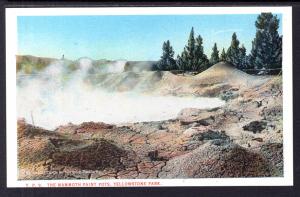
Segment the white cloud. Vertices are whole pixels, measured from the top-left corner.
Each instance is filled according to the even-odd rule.
[[[230,32],[241,32],[244,30],[242,29],[226,29],[226,30],[212,31],[211,34],[212,36],[216,36],[216,35],[225,33]]]

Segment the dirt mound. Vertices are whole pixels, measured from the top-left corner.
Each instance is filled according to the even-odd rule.
[[[251,87],[256,85],[261,84],[267,79],[269,79],[269,77],[265,76],[256,76],[250,75],[240,70],[235,68],[231,65],[228,63],[223,62],[219,62],[203,72],[195,76],[195,77],[200,84],[221,84],[228,83],[237,86],[244,86]]]
[[[108,124],[107,124],[100,122],[85,122],[81,124],[80,124],[76,130],[78,134],[79,133],[92,132],[97,130],[110,129],[111,129],[115,126]]]
[[[264,157],[256,153],[247,150],[237,145],[231,143],[224,145],[220,146],[216,145],[212,142],[209,142],[189,153],[175,158],[168,161],[166,166],[163,168],[163,172],[158,176],[161,178],[186,178],[190,177],[199,178],[203,177],[207,178],[228,177],[261,177],[270,176],[269,167],[268,162],[264,158]]]
[[[79,125],[75,125],[71,123],[67,125],[63,126],[59,126],[55,131],[61,133],[68,133],[72,134],[83,133],[89,133],[98,131],[111,129],[115,127],[113,125],[100,122],[96,122],[90,121],[92,122],[84,122]]]
[[[44,130],[26,123],[24,120],[18,120],[18,165],[22,172],[19,176],[20,179],[27,178],[31,179],[36,176],[48,176],[47,170],[54,171],[61,170],[69,167],[81,170],[101,170],[109,168],[118,169],[122,169],[124,165],[120,162],[121,156],[126,155],[126,151],[110,142],[108,140],[100,139],[86,139],[83,137],[73,135],[71,134],[96,131],[107,130],[111,129],[113,126],[108,124],[91,122],[85,122],[79,125],[70,125],[59,128],[60,132],[56,132]],[[63,132],[64,128],[68,130],[67,132]]]
[[[125,151],[116,146],[115,145],[104,140],[100,140],[88,146],[74,150],[68,151],[66,150],[57,152],[52,155],[53,164],[57,164],[65,166],[69,166],[76,167],[81,169],[94,170],[102,170],[106,168],[115,168],[119,169],[123,167],[120,161],[120,157],[125,155]]]
[[[213,84],[219,83],[223,83],[228,81],[247,80],[250,78],[252,78],[251,75],[249,75],[235,68],[231,65],[229,63],[221,62],[214,65],[208,69],[202,72],[195,76],[196,79],[204,81],[207,83],[215,83]]]

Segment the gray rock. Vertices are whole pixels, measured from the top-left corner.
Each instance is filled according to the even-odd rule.
[[[254,133],[259,133],[266,128],[267,124],[266,122],[262,121],[253,121],[248,124],[244,126],[243,127],[244,130],[253,132]]]

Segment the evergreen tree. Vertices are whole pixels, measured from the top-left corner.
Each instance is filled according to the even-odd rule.
[[[162,46],[163,53],[161,57],[161,58],[157,64],[157,69],[162,70],[171,70],[176,68],[176,62],[173,57],[174,57],[174,51],[171,45],[169,40],[167,40],[167,41],[163,43],[163,48]]]
[[[223,47],[222,52],[220,57],[220,61],[225,62],[226,60],[226,55],[225,50]]]
[[[200,71],[205,70],[208,66],[209,62],[206,55],[204,53],[203,44],[203,40],[202,38],[199,34],[195,40],[194,34],[194,30],[192,27],[188,41],[188,43],[185,47],[181,55],[177,57],[177,64],[179,69],[186,71]]]
[[[205,70],[208,66],[209,62],[206,55],[204,54],[203,41],[202,37],[199,34],[196,39],[195,49],[194,54],[194,58],[192,68],[193,71],[201,71]]]
[[[210,64],[213,65],[219,62],[219,52],[217,48],[217,44],[215,42],[213,49],[212,47],[212,52],[210,60]]]
[[[183,61],[182,56],[178,55],[177,54],[176,65],[178,70],[184,70],[184,62]]]
[[[186,67],[187,61],[187,52],[185,48],[184,49],[184,50],[181,55],[180,57],[178,54],[177,58],[177,62],[176,60],[177,66],[177,68],[180,70],[186,71],[187,69],[187,65]]]
[[[231,44],[227,51],[226,56],[226,61],[232,64],[233,66],[238,67],[239,67],[240,61],[240,52],[239,43],[240,43],[235,32],[234,32],[232,36],[232,39]]]
[[[242,58],[245,57],[246,53],[246,49],[243,44],[242,47],[240,49],[240,54]]]
[[[242,69],[247,67],[247,62],[246,49],[243,44],[242,47],[238,50],[240,50],[239,55],[239,63],[240,61],[239,65],[239,68]]]
[[[282,36],[280,36],[278,32],[279,24],[279,19],[271,13],[261,13],[258,17],[255,23],[256,29],[256,36],[252,43],[252,48],[251,53],[249,59],[252,66],[256,69],[264,69],[281,68],[282,64]]]
[[[188,70],[192,70],[193,68],[194,61],[195,55],[195,45],[194,32],[194,28],[192,27],[189,37],[187,46],[186,47],[186,53],[187,57],[186,62],[186,69]]]

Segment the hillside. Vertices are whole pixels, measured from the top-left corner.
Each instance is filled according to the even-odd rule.
[[[17,55],[16,58],[16,64],[17,72],[21,71],[22,69],[25,73],[29,74],[33,72],[35,70],[40,71],[44,69],[53,62],[57,61],[57,59],[51,58],[41,57],[37,57],[29,55],[25,55],[23,56]]]
[[[264,83],[272,78],[272,76],[256,76],[250,75],[244,72],[237,69],[226,63],[221,62],[214,65],[201,73],[194,76],[186,75],[175,75],[170,72],[166,71],[162,72],[162,76],[160,81],[156,84],[152,91],[164,94],[181,95],[192,95],[212,97],[218,97],[225,93],[232,92],[243,91],[247,89],[253,88],[260,85]]]
[[[218,63],[205,71],[195,76],[191,75],[174,74],[168,71],[144,71],[142,72],[128,71],[117,73],[99,73],[96,75],[89,77],[93,83],[98,85],[98,86],[109,90],[120,91],[136,91],[150,94],[182,96],[189,95],[193,95],[211,97],[221,96],[225,92],[230,90],[245,89],[253,88],[262,84],[272,78],[272,76],[254,76],[243,72],[225,63]]]
[[[53,64],[59,63],[64,65],[69,71],[73,71],[79,68],[80,61],[84,59],[90,60],[94,70],[91,70],[92,73],[104,71],[115,71],[113,68],[107,70],[106,67],[118,64],[118,62],[124,62],[121,71],[132,71],[136,72],[153,70],[152,69],[156,61],[137,61],[115,60],[107,60],[105,59],[95,60],[85,57],[80,58],[76,60],[62,59],[51,58],[43,57],[39,57],[28,55],[16,55],[16,64],[17,72],[23,72],[26,74],[30,74],[34,73],[41,72],[48,67]]]

